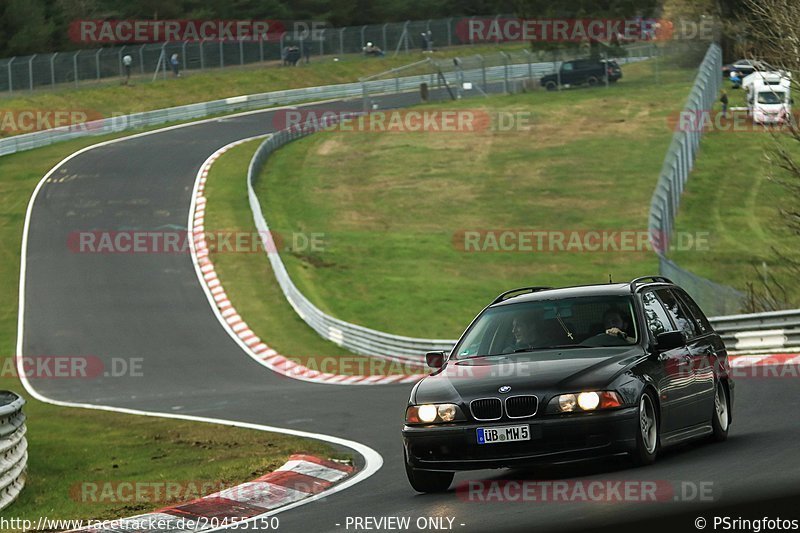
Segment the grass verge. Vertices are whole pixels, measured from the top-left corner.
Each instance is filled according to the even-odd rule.
[[[788,175],[768,160],[768,154],[779,144],[795,154],[795,160],[800,157],[800,145],[786,136],[773,134],[745,123],[735,132],[731,122],[704,134],[699,156],[682,198],[676,225],[677,232],[705,231],[709,236],[707,249],[701,252],[677,250],[670,255],[678,264],[692,272],[717,282],[727,284],[747,293],[750,283],[757,293],[762,293],[764,278],[778,300],[790,306],[800,305],[800,286],[796,279],[796,272],[788,268],[782,256],[797,262],[800,258],[796,235],[786,228],[787,220],[781,215],[780,208],[796,208],[786,190],[777,180],[789,179]],[[732,105],[744,105],[743,101],[734,103],[732,95]]]
[[[339,318],[393,333],[424,337],[456,337],[472,316],[492,297],[509,287],[529,285],[563,285],[606,281],[609,273],[621,280],[657,271],[654,255],[646,250],[621,253],[613,250],[580,253],[564,251],[496,252],[484,245],[485,252],[465,252],[461,236],[465,230],[534,230],[561,233],[592,231],[646,231],[649,202],[672,132],[670,125],[686,98],[696,71],[664,66],[655,81],[650,64],[626,65],[624,80],[609,89],[580,89],[553,93],[541,92],[452,103],[426,109],[477,109],[491,112],[532,112],[534,124],[508,132],[488,130],[475,133],[323,133],[289,144],[271,158],[255,186],[272,229],[281,233],[324,233],[324,251],[291,250],[281,254],[295,283],[318,307]],[[246,209],[243,197],[239,209]]]
[[[128,481],[161,482],[166,480],[179,482],[210,481],[218,485],[247,481],[278,466],[292,453],[305,452],[329,455],[332,450],[324,443],[282,435],[232,428],[220,433],[218,425],[139,417],[115,413],[58,407],[29,399],[25,409],[28,418],[29,464],[27,486],[18,500],[3,512],[3,516],[37,520],[41,516],[52,518],[114,518],[163,507],[165,502],[129,501],[84,502],[80,495],[80,483]],[[28,200],[41,177],[60,160],[80,148],[120,135],[77,140],[0,158],[0,273],[6,282],[0,285],[0,294],[6,303],[0,311],[0,353],[9,355],[0,359],[0,389],[9,389],[26,396],[14,371],[12,355],[15,349],[21,237]]]
[[[276,62],[201,71],[185,71],[180,78],[158,79],[152,82],[149,76],[133,80],[129,86],[122,85],[116,80],[78,87],[61,86],[55,89],[13,94],[0,99],[0,109],[3,113],[26,110],[84,111],[93,119],[170,107],[235,96],[304,87],[354,82],[360,78],[412,63],[428,56],[419,53],[379,58],[362,56],[357,54],[343,56],[335,63],[332,56],[325,56],[319,60],[293,68],[279,66]],[[521,44],[502,46],[455,47],[437,52],[434,57],[443,58],[520,49]],[[0,130],[0,137],[25,132],[17,128],[7,128],[5,124]]]

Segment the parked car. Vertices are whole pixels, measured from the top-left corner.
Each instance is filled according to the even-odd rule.
[[[732,418],[734,383],[729,374],[728,357],[723,342],[697,304],[685,291],[664,277],[649,276],[628,282],[561,288],[528,287],[502,293],[475,318],[450,353],[429,352],[425,359],[434,372],[414,385],[407,407],[402,431],[407,477],[412,487],[419,492],[436,492],[448,489],[456,471],[524,466],[627,453],[636,465],[652,464],[661,448],[704,436],[725,441]]]
[[[732,71],[738,72],[742,78],[756,71],[760,71],[771,70],[771,67],[764,62],[757,60],[741,59],[732,63],[724,65],[722,68],[722,74],[727,79]]]
[[[585,85],[594,86],[604,83],[607,75],[609,82],[613,83],[622,78],[622,70],[615,60],[601,60],[581,59],[562,63],[559,72],[543,76],[540,80],[540,85],[549,90],[556,90],[560,83],[562,87]]]

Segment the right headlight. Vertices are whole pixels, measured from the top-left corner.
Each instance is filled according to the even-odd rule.
[[[622,406],[622,402],[618,394],[613,391],[585,391],[580,392],[558,395],[552,398],[549,403],[547,409],[548,413],[553,414],[575,412],[586,412],[614,408]]]

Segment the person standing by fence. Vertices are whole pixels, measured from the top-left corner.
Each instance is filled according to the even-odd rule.
[[[130,78],[132,66],[132,55],[126,54],[122,59],[123,66],[125,71],[125,78],[124,85],[128,85]]]
[[[170,58],[170,61],[174,76],[176,77],[180,77],[179,68],[179,57],[177,53],[173,53]]]
[[[723,119],[727,118],[727,114],[728,106],[729,101],[727,93],[725,90],[723,90],[720,99],[720,101],[722,105],[722,117]]]

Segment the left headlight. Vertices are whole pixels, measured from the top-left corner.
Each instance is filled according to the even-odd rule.
[[[405,421],[408,424],[425,424],[444,423],[466,419],[458,405],[449,404],[423,404],[408,407],[406,412]]]
[[[622,402],[618,394],[613,391],[586,391],[582,392],[558,395],[552,398],[548,405],[547,409],[548,413],[561,413],[593,411],[597,410],[614,408],[622,406]]]

